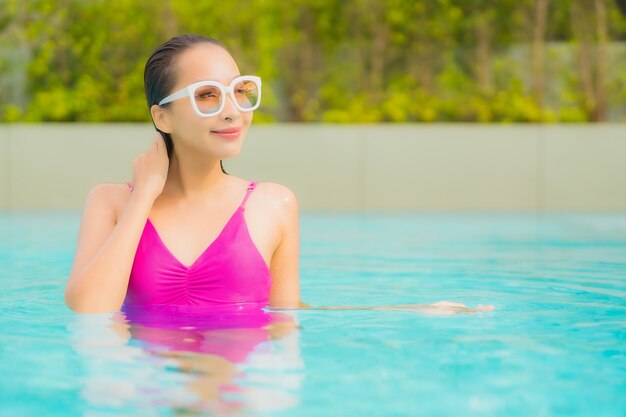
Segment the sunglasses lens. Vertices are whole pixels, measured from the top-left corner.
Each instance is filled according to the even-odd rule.
[[[215,86],[202,86],[197,88],[194,94],[195,102],[199,111],[204,114],[212,114],[216,112],[220,107],[222,98],[222,94],[219,88]]]
[[[241,108],[246,109],[251,109],[258,105],[259,100],[260,86],[253,80],[245,80],[245,79],[237,83],[234,87],[234,94],[236,101]]]

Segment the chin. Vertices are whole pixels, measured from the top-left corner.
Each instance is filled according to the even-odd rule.
[[[215,151],[214,154],[218,156],[218,158],[223,160],[235,158],[235,157],[240,156],[239,155],[241,151],[241,146],[237,146],[236,148],[234,147],[231,149],[220,149]]]
[[[220,159],[225,160],[231,159],[235,158],[239,156],[240,152],[235,152],[237,153],[233,153],[226,155],[221,156]]]

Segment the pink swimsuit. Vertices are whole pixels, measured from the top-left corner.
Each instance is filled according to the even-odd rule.
[[[270,327],[285,323],[295,324],[294,318],[288,314],[269,311],[263,308],[253,307],[218,307],[154,305],[125,305],[123,309],[122,322],[126,323],[135,345],[136,341],[149,352],[169,351],[174,352],[193,352],[220,356],[233,363],[244,363],[251,352],[272,347],[263,344],[272,339]]]
[[[147,219],[135,256],[124,305],[169,305],[210,307],[215,306],[264,307],[268,304],[271,279],[267,265],[250,237],[244,215],[244,205],[257,183],[251,182],[241,204],[231,217],[218,236],[191,266],[185,266],[175,257],[163,243],[151,221]]]

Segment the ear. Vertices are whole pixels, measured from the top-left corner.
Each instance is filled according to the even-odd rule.
[[[159,130],[165,133],[171,133],[170,119],[169,114],[166,109],[156,104],[151,106],[150,111],[153,120],[158,130]]]

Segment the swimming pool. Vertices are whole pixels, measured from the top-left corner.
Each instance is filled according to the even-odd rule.
[[[0,214],[0,415],[13,416],[152,416],[186,415],[247,416],[390,416],[413,415],[444,416],[624,416],[626,412],[626,214],[435,213],[302,213],[301,282],[303,301],[315,305],[375,305],[425,303],[446,300],[469,304],[488,303],[496,306],[496,312],[470,315],[434,316],[402,311],[325,311],[214,313],[172,319],[171,311],[155,311],[128,325],[121,314],[76,315],[63,305],[63,288],[71,264],[79,218],[79,212],[7,212]],[[151,326],[149,318],[164,316],[169,329]]]

